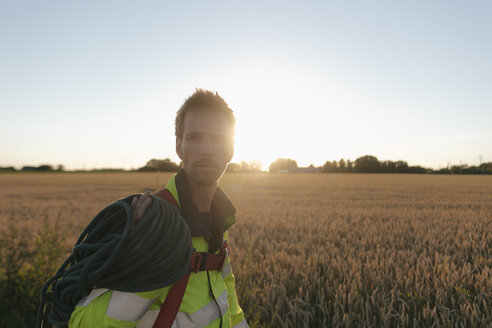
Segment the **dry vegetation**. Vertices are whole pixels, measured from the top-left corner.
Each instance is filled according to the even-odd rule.
[[[243,174],[230,174],[223,177],[222,186],[238,208],[237,223],[230,231],[233,268],[238,282],[238,293],[250,323],[260,326],[289,327],[492,327],[492,176],[476,176],[321,174]],[[112,201],[132,193],[158,189],[166,184],[169,174],[143,173],[121,174],[0,174],[0,261],[1,299],[12,295],[12,275],[17,274],[24,277],[52,274],[83,228],[99,210]],[[8,319],[0,318],[0,325],[8,326]]]

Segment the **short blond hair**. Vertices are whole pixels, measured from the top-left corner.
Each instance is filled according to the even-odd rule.
[[[215,112],[224,114],[229,122],[233,131],[234,131],[236,120],[232,110],[221,96],[216,92],[203,89],[197,88],[191,96],[187,98],[176,114],[175,123],[175,137],[182,138],[183,134],[185,117],[187,113],[197,110]]]

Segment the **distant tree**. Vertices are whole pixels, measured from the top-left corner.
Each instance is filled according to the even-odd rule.
[[[459,165],[451,166],[450,170],[449,170],[451,174],[483,174],[492,173],[492,171],[487,172],[487,170],[483,170],[484,164],[482,164],[479,166],[469,166],[466,164],[462,165]],[[487,164],[489,163],[484,163]]]
[[[409,167],[407,162],[405,161],[400,160],[396,162],[394,162],[394,172],[399,173],[409,173]]]
[[[356,159],[355,164],[355,170],[356,172],[367,173],[373,173],[380,172],[380,170],[381,166],[379,160],[374,156],[370,155],[366,155]]]
[[[51,165],[45,164],[43,165],[41,165],[37,167],[37,170],[40,171],[54,171],[53,167]]]
[[[245,161],[241,161],[240,163],[229,163],[227,167],[226,172],[243,173],[250,173],[261,172],[261,163],[256,161],[250,161],[249,163]]]
[[[145,166],[138,169],[138,171],[145,172],[175,172],[179,171],[179,166],[175,163],[170,160],[170,159],[167,158],[162,160],[158,159],[151,159],[151,160],[147,162]]]
[[[249,164],[245,161],[241,161],[239,165],[240,167],[240,172],[244,173],[248,173],[250,172],[250,168]]]
[[[88,171],[90,172],[107,173],[121,172],[125,172],[126,171],[122,168],[95,168],[97,169],[92,169]]]
[[[425,168],[420,166],[410,166],[404,170],[406,171],[401,173],[430,173],[434,172],[430,169]]]
[[[492,162],[487,162],[489,163],[483,163],[479,166],[481,174],[492,174]]]
[[[463,174],[464,169],[468,168],[467,167],[467,165],[452,165],[449,170],[451,174]]]
[[[425,170],[426,173],[447,174],[492,174],[492,162],[487,163],[483,163],[479,166],[469,166],[465,164],[463,165],[453,165],[449,167],[440,169],[435,171],[428,169],[417,167],[418,168]],[[413,168],[415,167],[410,167]]]
[[[10,166],[8,167],[0,167],[0,171],[13,171],[11,172],[17,171],[14,167]]]
[[[261,172],[262,164],[261,162],[255,161],[251,161],[250,160],[249,165],[250,172]]]
[[[61,172],[66,170],[65,169],[63,165],[61,164],[60,163],[57,167],[57,171]]]
[[[384,161],[380,162],[380,172],[389,173],[394,173],[395,171],[395,163],[391,161]]]
[[[343,158],[339,160],[338,167],[338,171],[341,172],[346,172],[346,164],[344,159]]]
[[[336,172],[337,167],[333,163],[333,161],[326,161],[322,167],[321,168],[321,172],[326,173],[332,173]]]
[[[380,162],[380,167],[379,172],[386,173],[406,173],[408,169],[408,165],[407,162],[403,161],[396,161],[385,160],[387,161]]]
[[[353,170],[353,163],[349,160],[347,160],[346,171],[347,172],[351,173]]]
[[[270,173],[274,173],[283,170],[288,170],[293,169],[298,167],[297,163],[294,159],[289,159],[279,158],[272,162],[269,167],[269,171]]]
[[[227,165],[226,172],[229,173],[236,173],[240,172],[240,165],[237,163],[230,163]]]

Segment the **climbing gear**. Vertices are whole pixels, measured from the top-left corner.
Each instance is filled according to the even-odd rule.
[[[69,321],[71,327],[86,328],[97,326],[102,323],[114,327],[126,327],[130,326],[145,327],[152,327],[155,323],[160,311],[169,308],[165,303],[175,303],[175,313],[166,317],[175,327],[214,327],[219,326],[225,328],[236,327],[247,327],[243,312],[238,304],[235,288],[235,282],[226,248],[219,250],[225,245],[222,240],[227,240],[229,232],[222,230],[220,241],[215,255],[224,255],[225,259],[222,268],[211,269],[209,265],[208,253],[204,266],[210,268],[208,271],[200,271],[196,273],[190,270],[191,258],[191,251],[187,264],[188,282],[183,284],[181,292],[176,286],[182,284],[180,280],[171,286],[143,292],[123,292],[101,288],[94,288],[88,296],[83,298],[76,304]],[[228,210],[233,206],[224,194],[221,201],[212,203],[212,213],[226,222],[225,229],[234,223],[234,213]],[[186,195],[186,188],[178,195],[179,188],[176,184],[174,174],[165,187],[174,199],[166,198],[168,202],[180,207],[189,205],[184,199],[180,199],[180,195]],[[210,240],[206,237],[192,235],[193,250],[198,253],[207,253],[211,251]],[[180,294],[181,298],[172,297],[173,288],[175,293]],[[158,191],[154,196],[160,196]]]
[[[153,328],[170,328],[172,325],[175,319],[183,298],[190,275],[189,272],[179,280],[171,289],[154,323]],[[224,240],[223,245],[221,250],[221,254],[216,254],[205,252],[197,252],[193,250],[189,267],[190,272],[196,273],[200,271],[216,270],[221,271],[228,255],[228,250],[227,241]],[[153,194],[162,198],[174,206],[179,209],[179,205],[169,190],[164,188]]]
[[[130,204],[133,198],[141,194],[135,194],[119,200],[111,204],[98,213],[81,234],[71,254],[52,278],[47,281],[41,292],[42,299],[38,311],[36,327],[46,326],[48,321],[53,325],[66,327],[75,305],[95,288],[103,288],[125,292],[150,291],[174,284],[187,274],[192,252],[191,236],[188,226],[176,208],[159,197],[151,196],[152,202],[141,220],[132,228],[133,216]],[[51,303],[51,312],[47,313],[47,303]]]

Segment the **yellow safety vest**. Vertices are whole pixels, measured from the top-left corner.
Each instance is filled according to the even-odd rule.
[[[172,326],[173,328],[190,327],[203,327],[244,328],[248,326],[244,318],[244,314],[238,303],[235,287],[235,279],[231,268],[230,259],[227,258],[221,271],[216,270],[191,272],[179,310]],[[151,328],[172,286],[172,285],[157,290],[133,293],[110,290],[101,288],[92,290],[89,295],[77,303],[70,319],[69,328],[110,327],[146,327]],[[204,237],[192,237],[192,243],[197,252],[208,252],[208,243]],[[179,205],[179,199],[175,181],[175,175],[173,175],[166,186]],[[228,240],[227,230],[224,234],[224,240]]]

